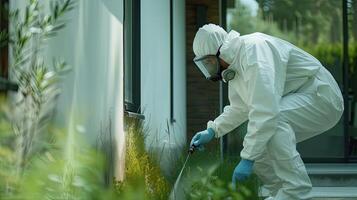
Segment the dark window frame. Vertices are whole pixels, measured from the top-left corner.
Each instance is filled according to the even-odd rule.
[[[8,77],[8,44],[0,49],[0,67],[1,67],[0,71],[0,75],[1,77],[6,78]],[[3,0],[1,4],[2,8],[0,11],[0,30],[3,31],[3,30],[8,31],[9,22],[8,20],[8,16],[9,14],[7,9],[9,6],[9,0]]]
[[[124,100],[125,111],[129,112],[138,113],[140,114],[141,110],[140,108],[141,100],[141,44],[141,17],[140,0],[124,0],[124,64],[124,91],[126,91],[127,84],[125,84],[126,82],[130,81],[131,88],[129,88],[132,97],[131,101],[127,101],[125,97],[130,94],[124,93]],[[131,75],[125,71],[129,67],[131,70]],[[126,49],[130,49],[129,53]],[[126,48],[130,45],[131,48]]]
[[[176,120],[174,116],[174,29],[174,0],[170,0],[170,122],[175,124]]]
[[[225,106],[229,104],[228,95],[228,85],[221,82],[220,83],[220,113],[222,113]],[[220,0],[219,2],[220,14],[219,19],[220,17],[220,24],[224,30],[227,30],[227,19],[226,21],[227,15],[227,0]],[[226,135],[220,138],[220,154],[221,160],[224,160],[226,155],[228,154],[228,136]]]

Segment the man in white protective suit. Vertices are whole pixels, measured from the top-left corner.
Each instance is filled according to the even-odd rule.
[[[226,106],[223,113],[214,120],[207,123],[207,130],[196,133],[191,142],[191,146],[200,147],[214,138],[218,138],[226,134],[248,120],[248,126],[241,153],[241,159],[233,172],[232,181],[234,185],[247,179],[254,172],[270,192],[270,199],[279,200],[295,200],[310,199],[312,186],[304,165],[296,148],[296,143],[308,139],[324,132],[333,127],[339,120],[344,110],[341,92],[333,77],[316,58],[306,52],[284,40],[261,33],[255,33],[242,36],[237,32],[232,30],[228,33],[219,26],[212,24],[208,24],[199,29],[193,41],[193,50],[195,54],[194,62],[207,79],[214,81],[222,80],[228,83],[228,89],[230,105]]]

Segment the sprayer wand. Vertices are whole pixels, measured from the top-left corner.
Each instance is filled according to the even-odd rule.
[[[176,198],[177,190],[176,192],[179,183],[181,179],[182,174],[190,157],[190,155],[192,155],[197,147],[196,145],[192,144],[189,149],[188,152],[188,154],[181,170],[176,180],[172,191],[171,192],[169,199],[172,200],[176,200]]]

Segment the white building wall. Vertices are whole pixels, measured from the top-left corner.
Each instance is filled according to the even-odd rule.
[[[170,0],[158,0],[153,3],[153,1],[141,1],[141,97],[141,103],[142,111],[145,116],[145,124],[148,131],[147,146],[149,148],[160,150],[164,149],[162,157],[162,165],[168,173],[170,169],[169,162],[176,157],[172,152],[178,153],[178,150],[186,144],[186,99],[185,42],[185,0],[174,0],[174,34],[174,71],[174,117],[176,122],[170,123]]]

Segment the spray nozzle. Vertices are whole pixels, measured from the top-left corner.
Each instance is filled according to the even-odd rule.
[[[197,146],[193,144],[192,144],[189,149],[188,152],[188,153],[193,154]]]

